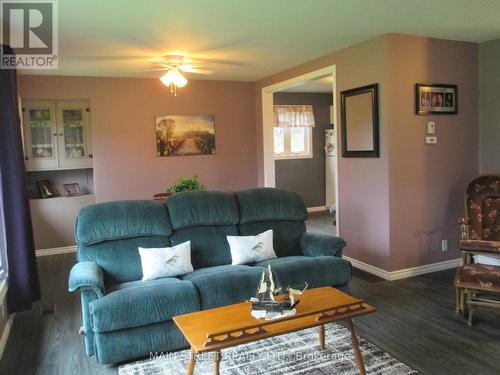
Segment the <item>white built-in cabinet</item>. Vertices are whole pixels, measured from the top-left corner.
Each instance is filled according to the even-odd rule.
[[[33,171],[65,169],[93,168],[93,158],[91,146],[90,110],[88,101],[36,101],[24,100],[23,105],[23,128],[26,171]]]

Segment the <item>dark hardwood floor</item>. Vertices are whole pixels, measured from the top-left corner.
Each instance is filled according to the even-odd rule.
[[[386,281],[355,271],[351,285],[352,294],[364,299],[378,309],[377,313],[356,319],[358,334],[413,368],[427,375],[468,374],[481,375],[500,374],[500,314],[480,309],[476,314],[474,327],[469,327],[454,312],[453,270],[449,270],[393,282]],[[117,374],[117,367],[98,365],[94,358],[87,358],[84,352],[83,339],[77,333],[81,323],[79,295],[67,293],[67,280],[70,268],[75,262],[75,254],[65,254],[38,258],[43,297],[30,311],[17,314],[0,367],[0,374],[48,374],[52,375],[91,374]],[[51,305],[55,305],[55,312],[50,313]]]

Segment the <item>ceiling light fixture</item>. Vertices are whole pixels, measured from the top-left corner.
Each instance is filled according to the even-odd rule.
[[[169,70],[166,74],[160,77],[161,82],[166,86],[170,88],[171,93],[177,96],[177,88],[181,88],[185,86],[188,82],[186,78],[180,73],[178,67],[174,67]]]

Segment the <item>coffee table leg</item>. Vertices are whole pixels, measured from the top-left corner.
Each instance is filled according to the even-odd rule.
[[[351,334],[352,343],[356,360],[359,371],[361,375],[366,375],[366,372],[363,359],[362,354],[359,347],[359,342],[355,332],[354,325],[352,321],[349,317],[346,321]]]
[[[325,350],[325,329],[324,325],[322,325],[318,327],[319,332],[320,350]]]
[[[220,351],[216,351],[215,354],[215,372],[214,370],[215,375],[219,375],[219,369],[222,356]]]
[[[196,353],[195,351],[191,349],[189,361],[187,369],[187,375],[193,375],[195,366],[196,358]]]

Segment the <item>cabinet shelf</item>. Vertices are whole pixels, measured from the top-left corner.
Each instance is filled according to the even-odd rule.
[[[30,172],[47,171],[47,172],[52,171],[69,171],[73,170],[92,169],[86,166],[81,166],[83,167],[76,167],[58,168],[41,168],[31,169],[27,168],[26,171],[26,172]]]
[[[49,198],[30,198],[30,201],[41,201],[39,200],[47,201],[49,200],[54,201],[58,200],[77,199],[81,199],[86,200],[90,197],[94,197],[94,194],[89,194],[83,194],[75,196],[56,196]]]

